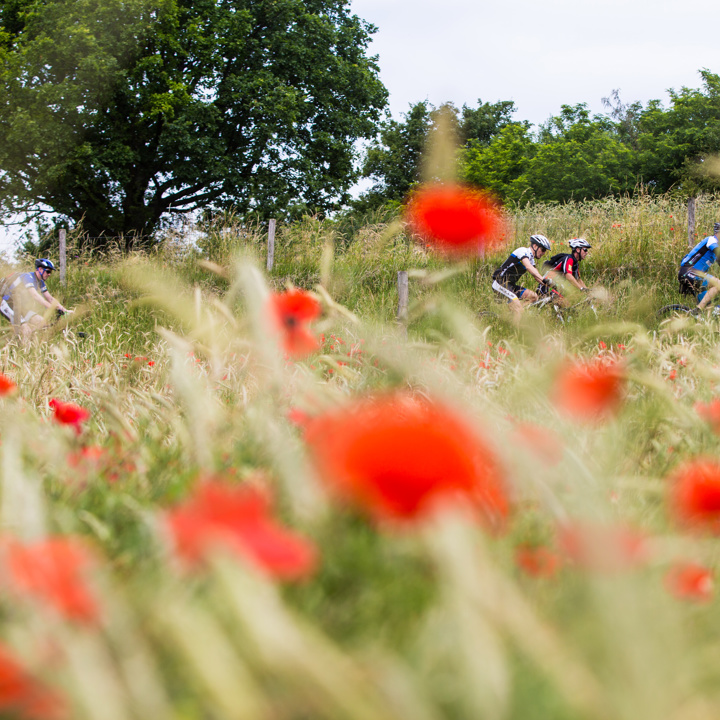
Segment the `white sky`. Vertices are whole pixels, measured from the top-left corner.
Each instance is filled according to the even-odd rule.
[[[390,92],[389,107],[396,120],[415,102],[428,99],[434,106],[450,100],[459,108],[464,104],[475,107],[479,99],[486,103],[512,99],[517,106],[516,120],[528,120],[536,126],[559,112],[562,104],[587,103],[592,112],[604,112],[601,100],[617,88],[624,103],[657,99],[668,105],[667,88],[700,87],[699,69],[720,72],[720,43],[716,29],[720,5],[714,0],[518,0],[488,2],[468,0],[351,0],[352,11],[378,27],[369,52],[378,55],[382,81]],[[20,230],[0,228],[0,253],[11,245]]]
[[[667,88],[701,87],[700,68],[720,73],[720,47],[716,30],[720,5],[714,0],[518,0],[490,2],[466,0],[350,0],[353,12],[378,27],[370,51],[379,56],[381,79],[390,92],[390,109],[396,120],[415,102],[427,99],[435,105],[448,101],[475,107],[478,101],[514,100],[518,111],[513,119],[539,124],[560,112],[561,104],[587,103],[592,112],[604,112],[601,100],[617,88],[624,103],[657,99],[668,105]]]

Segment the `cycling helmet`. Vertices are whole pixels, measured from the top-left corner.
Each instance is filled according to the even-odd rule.
[[[549,251],[551,247],[550,242],[544,235],[539,234],[535,234],[530,237],[530,242],[543,248],[547,251]]]
[[[35,260],[35,265],[36,269],[42,268],[46,270],[53,271],[56,269],[52,261],[46,258],[43,258]]]
[[[569,242],[569,246],[573,249],[589,249],[592,247],[588,242],[588,241],[583,238],[572,238]]]
[[[715,222],[714,225],[713,230],[714,234],[717,234],[720,229],[720,222]]]

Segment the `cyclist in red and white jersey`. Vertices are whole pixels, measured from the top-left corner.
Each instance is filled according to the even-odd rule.
[[[556,254],[544,262],[543,266],[546,271],[545,278],[551,278],[555,282],[559,277],[578,290],[587,292],[588,288],[579,276],[579,265],[586,257],[592,247],[588,241],[583,238],[572,238],[569,242],[571,252]],[[542,285],[537,290],[542,294],[546,292],[546,286]]]

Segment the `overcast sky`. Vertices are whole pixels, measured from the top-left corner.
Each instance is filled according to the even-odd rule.
[[[425,99],[436,105],[446,101],[475,107],[479,98],[484,102],[513,99],[518,109],[514,119],[538,124],[559,113],[562,104],[587,103],[592,112],[603,112],[602,99],[618,88],[623,103],[659,99],[668,105],[667,88],[701,87],[700,68],[720,73],[720,46],[717,29],[718,0],[522,0],[489,3],[479,0],[351,0],[352,12],[377,26],[370,52],[379,56],[380,77],[389,91],[391,112],[396,119],[412,104]]]

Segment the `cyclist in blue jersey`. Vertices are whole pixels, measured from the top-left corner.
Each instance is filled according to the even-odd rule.
[[[32,332],[45,326],[46,322],[45,315],[47,310],[53,309],[61,313],[67,312],[66,308],[50,294],[45,281],[56,268],[50,259],[43,258],[35,260],[35,272],[17,273],[4,280],[2,291],[2,303],[0,308],[5,316],[12,321],[16,332],[20,333],[23,338],[28,338]]]
[[[698,304],[697,309],[701,311],[705,309],[713,298],[720,292],[720,281],[708,273],[710,266],[717,261],[720,256],[720,246],[719,241],[720,223],[716,222],[713,228],[713,233],[701,241],[682,258],[678,277],[680,294],[696,296]]]
[[[544,279],[536,268],[536,260],[540,259],[551,247],[548,239],[544,235],[537,234],[530,236],[530,246],[517,248],[492,275],[492,289],[497,293],[508,299],[511,307],[518,317],[523,312],[523,304],[528,304],[538,300],[538,295],[533,291],[518,285],[519,278],[526,272],[530,273],[538,282],[545,284],[552,284],[551,279]]]

